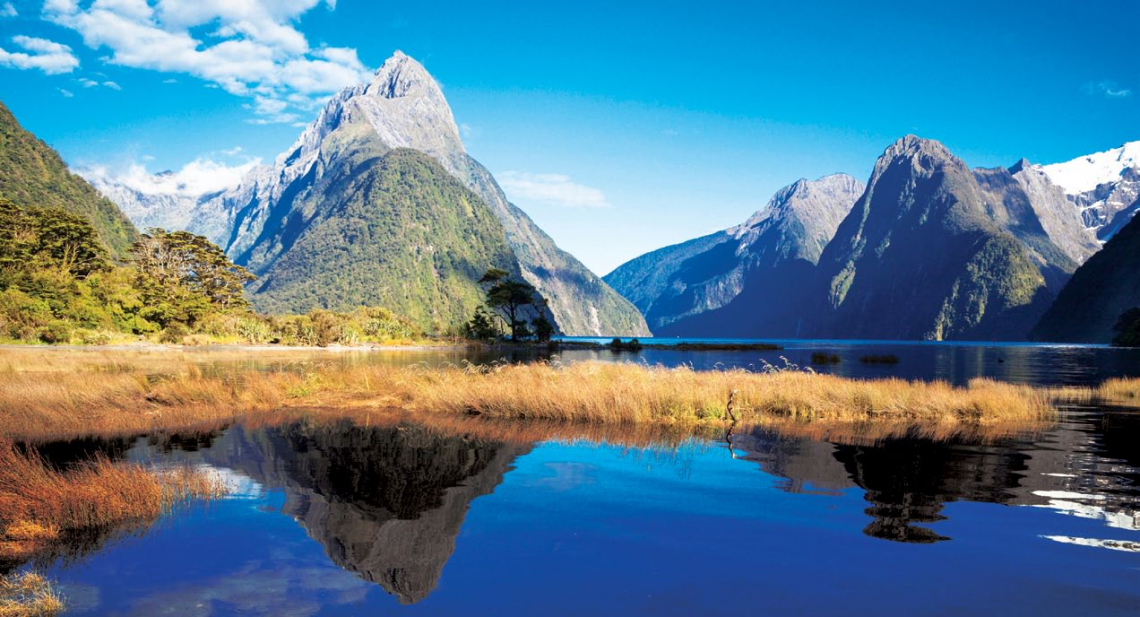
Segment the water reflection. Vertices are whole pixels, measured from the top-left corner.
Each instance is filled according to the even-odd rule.
[[[129,560],[116,562],[109,537],[78,546],[89,559],[82,569],[55,566],[63,581],[100,588],[104,598],[91,611],[153,614],[166,606],[204,607],[191,614],[209,614],[211,606],[257,613],[315,614],[327,609],[366,614],[381,606],[370,593],[448,613],[461,608],[474,588],[440,583],[465,576],[478,582],[472,562],[526,579],[532,570],[604,584],[626,575],[639,582],[664,575],[659,566],[680,553],[692,556],[685,572],[720,572],[724,554],[713,547],[722,531],[745,551],[778,545],[788,535],[786,550],[858,555],[872,569],[920,567],[943,572],[1003,554],[1008,542],[1024,542],[1012,527],[1034,515],[1051,517],[1032,538],[1052,548],[1122,554],[1137,550],[1140,414],[1122,409],[1065,409],[1058,424],[1038,434],[995,438],[843,435],[816,438],[773,429],[748,429],[725,438],[616,427],[506,423],[476,418],[447,418],[419,424],[398,416],[370,426],[324,420],[314,409],[299,418],[282,414],[278,423],[246,424],[203,434],[155,435],[135,441],[86,441],[45,446],[45,454],[69,462],[94,454],[160,463],[189,462],[223,469],[238,492],[215,519],[201,513],[154,536],[182,538],[183,545],[142,537]],[[179,565],[180,585],[154,580],[115,599],[111,591],[126,564],[168,563],[172,546],[189,546],[212,533],[225,533],[221,551],[208,549]],[[894,563],[901,544],[946,546],[966,555],[941,566],[926,548],[908,547],[907,561]],[[1001,509],[1004,519],[953,505],[967,502],[1022,507]],[[628,574],[639,550],[660,561],[640,577]],[[595,554],[583,540],[599,526],[605,529]],[[537,538],[549,541],[549,552],[519,546]],[[805,557],[815,574],[840,575]],[[1075,557],[1065,553],[1044,553],[1054,559]],[[503,597],[481,598],[483,608]],[[1086,556],[1082,564],[1106,563]],[[798,563],[786,553],[780,563]],[[1007,554],[1028,550],[1020,543]]]
[[[1062,412],[1062,421],[1054,428],[1031,438],[1010,438],[991,443],[978,443],[958,438],[943,440],[892,437],[864,444],[838,443],[791,438],[769,430],[757,430],[732,437],[732,444],[742,458],[756,462],[765,472],[784,479],[778,486],[790,492],[835,491],[858,487],[869,505],[865,512],[872,520],[863,531],[870,537],[909,543],[933,543],[951,539],[926,526],[946,519],[943,511],[947,503],[962,501],[1041,507],[1084,518],[1103,520],[1110,527],[1140,531],[1139,465],[1140,415],[1130,410],[1072,409]]]
[[[529,451],[530,447],[459,436],[448,436],[414,425],[370,429],[341,422],[331,425],[300,423],[251,431],[238,426],[202,455],[204,460],[214,465],[232,468],[263,485],[284,490],[285,500],[279,511],[298,520],[324,548],[331,561],[382,587],[405,604],[423,600],[434,588],[452,551],[471,500],[494,490],[516,457]]]

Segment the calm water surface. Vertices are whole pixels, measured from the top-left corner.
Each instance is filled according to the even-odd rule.
[[[647,339],[641,341],[674,345],[681,342],[720,343],[773,343],[783,348],[775,351],[689,351],[655,348],[634,352],[565,348],[554,354],[523,350],[448,350],[348,351],[278,357],[268,360],[256,353],[244,355],[239,362],[228,358],[233,352],[193,352],[194,359],[208,370],[258,369],[263,370],[300,370],[313,364],[459,365],[464,363],[521,362],[552,359],[570,363],[591,360],[644,363],[672,367],[684,365],[701,371],[728,368],[761,370],[765,363],[783,367],[785,361],[820,372],[860,378],[897,377],[927,380],[942,380],[963,386],[973,378],[983,377],[1037,385],[1091,385],[1115,376],[1140,376],[1140,350],[1095,346],[988,343],[874,341],[836,340]],[[897,365],[872,365],[859,362],[864,355],[895,355],[900,359]],[[811,355],[817,352],[838,355],[840,362],[834,365],[811,365]],[[609,338],[564,338],[572,342],[609,343]]]
[[[1134,411],[1070,409],[1058,426],[1038,435],[982,444],[905,439],[853,445],[754,431],[724,441],[695,439],[629,446],[496,437],[493,431],[448,432],[406,423],[378,427],[304,423],[273,427],[236,426],[207,436],[160,436],[120,442],[88,442],[69,452],[101,450],[114,457],[160,464],[189,462],[217,469],[235,490],[230,497],[166,518],[144,534],[92,544],[50,567],[77,615],[359,615],[386,614],[468,615],[703,614],[846,615],[1140,615],[1140,448],[1140,417]],[[63,457],[70,451],[58,445],[48,456]]]

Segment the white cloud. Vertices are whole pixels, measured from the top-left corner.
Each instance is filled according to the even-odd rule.
[[[92,88],[100,86],[106,87],[115,90],[121,91],[122,89],[120,85],[113,81],[106,81],[100,82],[87,78],[81,78],[76,81],[85,88]]]
[[[43,14],[48,20],[79,32],[88,48],[110,50],[105,62],[129,67],[192,75],[236,95],[251,98],[258,123],[293,123],[297,117],[296,110],[308,110],[336,91],[366,80],[370,72],[359,59],[355,49],[330,47],[312,48],[295,24],[303,14],[322,4],[322,0],[158,0],[152,4],[144,0],[96,0],[84,9],[76,0],[46,0]],[[323,0],[328,10],[335,8],[335,1]]]
[[[73,93],[65,89],[61,88],[57,88],[58,92],[64,97],[66,98],[70,98],[75,97]]]
[[[59,74],[73,72],[79,65],[79,60],[73,55],[70,47],[45,39],[18,35],[11,38],[13,43],[31,53],[17,52],[10,52],[0,47],[0,66],[4,66],[24,70],[40,70],[47,74]]]
[[[17,17],[18,13],[14,5],[10,2],[4,2],[0,7],[0,18],[8,18]]]
[[[249,170],[261,163],[260,159],[249,158],[239,165],[229,165],[219,162],[207,155],[196,159],[185,165],[179,171],[156,174],[150,173],[144,164],[135,162],[117,170],[102,166],[92,166],[81,169],[78,173],[91,180],[119,184],[148,195],[183,195],[195,197],[224,190],[236,186]]]
[[[162,83],[167,84],[177,84],[178,80],[173,78],[164,79]]]
[[[1099,95],[1108,98],[1117,99],[1130,97],[1132,94],[1132,90],[1119,86],[1116,82],[1107,80],[1098,82],[1090,82],[1083,86],[1082,91],[1088,95]]]
[[[562,174],[542,174],[514,171],[508,171],[497,175],[497,179],[506,193],[516,200],[537,202],[566,207],[608,207],[609,205],[602,191],[598,189],[573,182],[570,176]]]

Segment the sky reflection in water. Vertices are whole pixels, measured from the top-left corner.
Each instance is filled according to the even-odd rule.
[[[733,436],[734,460],[724,443],[696,439],[657,448],[555,443],[506,443],[472,434],[450,435],[412,425],[364,428],[343,424],[231,429],[209,439],[146,439],[120,454],[135,460],[187,460],[230,471],[236,495],[162,522],[142,538],[130,538],[50,572],[62,583],[76,614],[181,615],[338,615],[407,612],[430,614],[733,614],[755,610],[777,614],[1138,614],[1140,606],[1140,563],[1137,500],[1139,418],[1133,412],[1069,411],[1059,426],[1035,437],[982,444],[899,439],[879,444],[833,444],[756,430]]]

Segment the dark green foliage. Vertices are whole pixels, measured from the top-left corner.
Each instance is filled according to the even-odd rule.
[[[811,363],[817,365],[832,365],[841,363],[841,358],[836,354],[832,353],[814,352],[811,357]]]
[[[322,176],[299,180],[298,197],[285,208],[279,228],[265,230],[262,239],[240,258],[263,279],[249,287],[255,307],[271,313],[306,312],[314,308],[343,310],[362,305],[383,305],[410,319],[421,329],[456,333],[481,303],[483,294],[477,281],[489,268],[499,268],[518,276],[517,264],[506,242],[502,226],[484,202],[427,155],[413,150],[385,150],[374,138],[347,135],[328,139],[330,152],[322,162]]]
[[[1128,347],[1140,347],[1140,307],[1134,307],[1122,313],[1118,318],[1113,330],[1117,333],[1112,342],[1113,346]]]
[[[549,342],[555,333],[555,329],[552,323],[543,313],[531,321],[531,327],[536,338],[540,342]]]
[[[477,307],[471,320],[464,325],[463,333],[466,338],[474,340],[491,340],[500,337],[502,333],[496,325],[496,317],[481,306]]]
[[[893,354],[888,354],[884,355],[867,355],[861,356],[859,360],[861,363],[868,364],[894,365],[899,363],[899,357]]]
[[[500,269],[491,269],[486,272],[479,282],[486,287],[486,306],[505,322],[512,342],[529,337],[532,333],[527,325],[528,318],[542,316],[538,309],[540,299],[534,287],[524,281],[512,279],[509,273]]]
[[[123,259],[137,236],[135,228],[117,206],[103,197],[83,179],[70,173],[66,165],[54,150],[21,127],[7,107],[0,103],[0,197],[7,198],[21,207],[35,207],[54,208],[79,216],[91,223],[101,241],[115,258]]]
[[[234,265],[220,249],[205,238],[184,231],[170,232],[160,229],[151,229],[136,242],[131,251],[133,262],[139,273],[138,286],[142,291],[148,319],[165,327],[172,323],[181,323],[191,326],[210,312],[247,311],[250,305],[244,296],[244,284],[256,278],[242,267]]]
[[[627,342],[619,338],[615,337],[609,344],[610,351],[619,352],[627,351],[632,352],[637,352],[642,350],[643,346],[638,338],[633,338]]]

